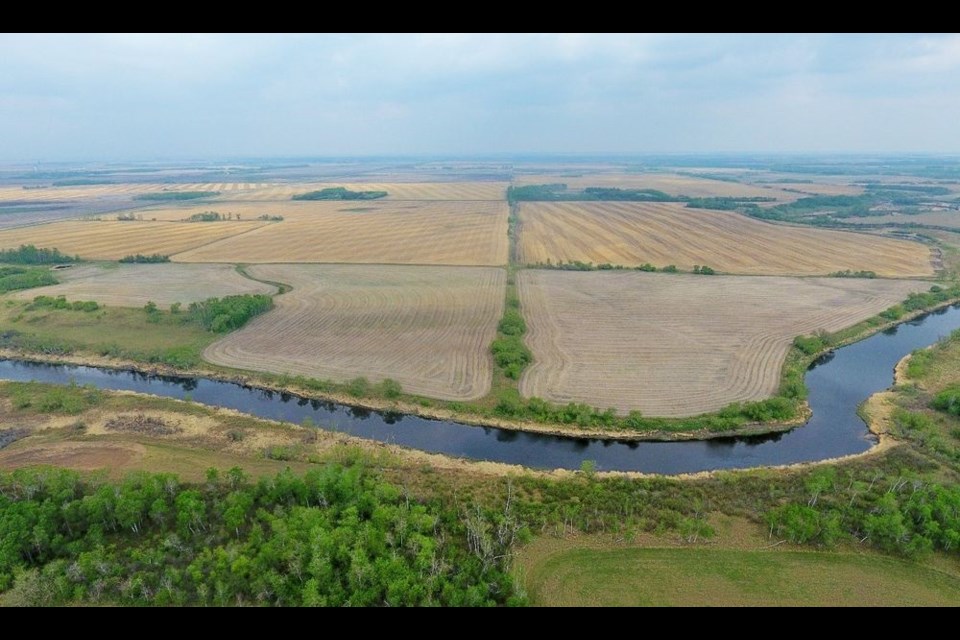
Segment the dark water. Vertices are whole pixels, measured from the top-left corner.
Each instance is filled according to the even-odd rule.
[[[872,394],[891,386],[895,363],[910,351],[931,344],[960,326],[960,309],[951,306],[843,348],[813,364],[806,377],[813,416],[807,424],[786,433],[769,436],[685,442],[628,442],[542,435],[371,411],[213,380],[146,375],[125,371],[0,360],[0,379],[87,384],[110,390],[129,390],[182,399],[188,395],[196,402],[230,408],[265,418],[298,423],[309,417],[318,426],[370,439],[456,456],[544,468],[578,469],[584,460],[594,460],[598,469],[651,472],[670,474],[718,469],[777,465],[835,457],[865,451],[874,441],[856,412],[858,405]]]

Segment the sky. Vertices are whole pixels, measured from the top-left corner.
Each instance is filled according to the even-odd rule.
[[[837,153],[960,152],[960,35],[474,35],[0,34],[0,161],[44,161],[392,155],[460,156],[521,153]]]

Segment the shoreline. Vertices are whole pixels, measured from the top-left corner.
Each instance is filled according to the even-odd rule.
[[[179,368],[168,365],[146,363],[87,354],[65,356],[24,352],[3,347],[0,351],[0,359],[18,360],[37,363],[85,366],[151,375],[210,379],[214,381],[237,384],[246,388],[289,394],[308,399],[329,402],[373,411],[399,413],[428,419],[449,421],[476,427],[488,427],[562,437],[632,442],[677,442],[761,436],[786,432],[803,425],[808,421],[812,413],[806,399],[800,404],[798,416],[788,421],[764,423],[747,423],[736,429],[717,432],[704,429],[693,431],[620,431],[598,428],[582,429],[565,425],[513,420],[461,412],[439,407],[424,407],[413,402],[370,398],[357,398],[344,393],[316,392],[302,387],[271,384],[260,377],[257,372],[238,370],[233,373],[206,367]],[[927,308],[911,312],[895,320],[869,327],[831,346],[804,358],[804,372],[816,360],[833,351],[868,338],[880,332],[958,303],[960,299],[952,299]],[[787,363],[786,358],[781,366],[781,379]]]

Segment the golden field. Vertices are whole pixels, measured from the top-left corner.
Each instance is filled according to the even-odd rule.
[[[778,386],[782,364],[794,337],[820,330],[832,331],[847,327],[903,300],[909,292],[926,289],[929,283],[868,279],[709,276],[612,271],[578,272],[527,270],[518,273],[518,289],[528,328],[526,339],[535,359],[521,377],[520,390],[525,397],[538,396],[558,403],[581,402],[602,408],[614,407],[622,414],[634,409],[651,416],[684,416],[717,410],[732,402],[757,400],[770,396]]]
[[[735,213],[688,208],[673,203],[622,203],[573,202],[569,203],[524,203],[520,206],[519,260],[527,264],[579,261],[634,266],[646,263],[659,267],[673,264],[684,270],[691,270],[694,265],[707,265],[719,271],[736,274],[821,275],[844,270],[869,270],[888,277],[925,277],[933,274],[929,248],[918,243],[853,233],[768,223]]]
[[[364,202],[290,203],[303,206],[275,209],[286,218],[282,222],[270,223],[250,233],[209,244],[173,256],[176,262],[232,262],[263,263],[286,262],[481,265],[506,265],[508,252],[507,221],[508,210],[505,202],[417,202],[404,206],[392,203]],[[197,226],[223,227],[248,222],[193,223]]]
[[[488,349],[503,311],[505,270],[495,268],[317,265],[260,265],[250,268],[251,276],[291,285],[294,290],[276,298],[276,308],[207,348],[203,356],[212,363],[224,366],[275,373],[295,374],[343,382],[362,376],[375,383],[390,378],[399,382],[405,392],[450,400],[478,399],[489,391],[492,375],[492,359]]]
[[[56,296],[63,295],[69,300],[93,300],[103,305],[116,306],[143,307],[149,300],[164,307],[179,301],[185,305],[212,297],[243,294],[276,294],[276,287],[247,278],[238,273],[232,265],[159,263],[155,264],[82,265],[55,272],[60,284],[11,293],[11,297],[30,300],[39,295]]]
[[[264,225],[259,222],[199,223],[183,223],[143,221],[86,220],[82,221],[66,221],[27,227],[0,230],[0,249],[15,248],[22,244],[33,244],[39,247],[56,248],[67,255],[77,255],[90,260],[117,260],[127,255],[139,253],[173,255],[224,238],[245,233]]]

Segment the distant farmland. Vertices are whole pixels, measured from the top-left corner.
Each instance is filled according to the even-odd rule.
[[[649,416],[684,416],[716,410],[732,402],[757,400],[771,395],[777,388],[782,363],[794,337],[821,329],[836,330],[856,323],[904,299],[909,292],[925,289],[928,283],[904,281],[820,278],[696,276],[629,272],[568,272],[529,269],[518,274],[519,292],[528,327],[527,340],[535,359],[520,380],[521,394],[563,403],[574,401],[625,412],[636,409]]]
[[[918,243],[830,230],[803,228],[762,222],[736,213],[687,208],[677,204],[572,202],[568,203],[524,203],[520,208],[519,252],[521,263],[573,261],[620,264],[630,267],[648,263],[661,267],[672,263],[688,271],[697,264],[734,274],[823,275],[842,270],[869,270],[882,276],[901,277],[925,277],[933,274],[929,249]]]
[[[507,206],[505,202],[430,202],[410,203],[403,207],[386,202],[292,202],[296,207],[275,207],[264,210],[284,215],[284,222],[271,223],[249,234],[206,245],[174,256],[174,260],[185,262],[225,262],[275,263],[284,262],[430,264],[463,265],[502,265],[507,263]],[[235,222],[201,224],[201,226],[230,228]],[[286,220],[286,211],[297,212]]]
[[[137,221],[124,222],[114,221],[64,221],[37,226],[0,230],[0,249],[15,248],[21,244],[33,244],[39,247],[54,247],[69,255],[77,254],[86,259],[116,260],[130,254],[150,254],[157,253],[169,255],[202,245],[218,239],[252,230],[263,224],[258,222],[233,222],[213,224],[201,224]]]
[[[256,277],[293,285],[293,290],[276,299],[276,308],[211,346],[205,352],[203,357],[218,365],[278,373],[286,373],[344,382],[363,376],[376,383],[389,377],[401,383],[404,391],[449,400],[474,399],[489,392],[493,363],[489,351],[503,308],[505,273],[493,268],[318,265],[259,265],[249,269]]]
[[[105,305],[116,306],[141,307],[149,301],[164,306],[177,302],[185,304],[228,295],[265,293],[270,294],[277,292],[275,287],[243,277],[230,265],[196,265],[166,263],[162,264],[133,264],[111,265],[110,269],[97,265],[84,265],[57,272],[57,276],[62,282],[56,285],[17,292],[11,296],[31,301],[37,295],[64,296],[69,300],[93,300]]]

